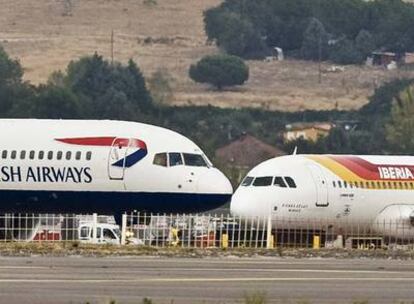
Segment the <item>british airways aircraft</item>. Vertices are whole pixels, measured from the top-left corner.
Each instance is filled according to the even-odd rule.
[[[231,214],[242,216],[250,216],[271,217],[273,222],[276,227],[282,223],[288,228],[307,228],[312,221],[323,221],[339,230],[354,229],[362,224],[368,225],[371,231],[403,239],[414,238],[414,156],[369,156],[347,155],[289,155],[268,160],[260,164],[251,170],[234,194],[231,203]]]
[[[200,212],[216,208],[229,201],[232,193],[232,188],[228,179],[217,169],[211,163],[200,148],[187,138],[173,131],[147,124],[119,121],[12,119],[0,119],[0,212],[14,213],[21,212],[52,213],[84,213],[119,214],[123,212],[135,210],[151,212]]]

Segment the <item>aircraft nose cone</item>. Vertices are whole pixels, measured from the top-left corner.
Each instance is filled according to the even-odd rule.
[[[211,168],[207,173],[201,176],[198,182],[198,189],[199,193],[227,195],[230,197],[232,195],[233,191],[232,185],[228,179],[222,172],[215,168]]]
[[[233,195],[231,200],[230,209],[231,214],[235,216],[243,216],[249,217],[260,216],[264,216],[268,215],[267,210],[268,212],[267,205],[262,202],[260,198],[260,193],[256,193],[249,191],[249,188],[239,187]]]
[[[247,202],[245,197],[243,197],[243,194],[239,193],[243,191],[237,190],[236,191],[231,198],[230,211],[233,216],[244,216],[246,212]]]
[[[215,168],[211,168],[208,173],[201,176],[198,181],[198,189],[200,204],[206,207],[206,210],[211,210],[219,207],[229,202],[230,202],[233,190],[230,182],[224,174]]]

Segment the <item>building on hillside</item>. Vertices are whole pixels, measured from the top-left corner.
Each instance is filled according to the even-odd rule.
[[[406,52],[404,56],[404,63],[407,64],[413,64],[414,62],[414,53],[408,53]]]
[[[408,64],[413,64],[414,62],[414,53],[404,52],[406,53],[400,53],[386,52],[374,51],[376,52],[372,52],[370,58],[372,65],[376,65],[387,66],[390,64],[394,63],[399,65]]]
[[[372,61],[373,65],[381,65],[386,66],[389,64],[393,62],[397,63],[401,61],[401,55],[391,52],[386,52],[376,51],[371,53]]]
[[[215,160],[222,165],[229,178],[231,179],[234,186],[239,183],[248,171],[255,166],[265,160],[286,154],[280,149],[270,145],[250,135],[244,134],[238,139],[223,147],[216,150],[215,155]]]
[[[304,123],[295,123],[286,125],[286,129],[283,134],[284,141],[287,142],[296,140],[301,138],[305,140],[312,141],[317,141],[319,137],[326,137],[330,131],[335,125],[329,122],[322,122]]]

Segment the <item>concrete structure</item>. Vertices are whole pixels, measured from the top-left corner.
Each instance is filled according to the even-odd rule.
[[[313,141],[315,142],[320,137],[324,137],[328,135],[330,131],[335,125],[329,122],[316,122],[314,123],[298,123],[290,124],[286,125],[286,130],[283,134],[284,141],[287,142],[296,140],[301,138],[305,140]]]

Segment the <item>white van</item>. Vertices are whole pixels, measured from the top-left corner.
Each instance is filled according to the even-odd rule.
[[[97,223],[96,226],[97,231],[96,232],[96,242],[94,242],[93,237],[93,222],[81,222],[78,229],[79,241],[85,243],[109,244],[117,244],[117,245],[121,243],[121,233],[118,225],[114,224],[102,223]]]

